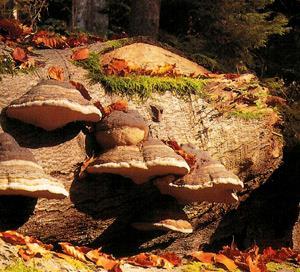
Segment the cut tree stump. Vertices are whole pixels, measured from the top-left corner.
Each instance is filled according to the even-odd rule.
[[[127,179],[115,176],[89,176],[83,180],[78,180],[75,173],[78,167],[91,152],[94,143],[92,138],[82,124],[71,124],[61,129],[50,132],[13,120],[5,118],[4,109],[1,114],[1,129],[14,137],[21,146],[29,148],[34,154],[37,160],[47,173],[60,180],[70,189],[70,198],[64,200],[28,199],[30,198],[0,196],[0,231],[15,229],[24,234],[36,237],[46,243],[56,243],[62,241],[83,245],[102,246],[104,252],[111,252],[116,255],[126,255],[142,251],[165,249],[180,253],[196,250],[210,243],[211,238],[228,212],[239,207],[220,204],[202,203],[190,205],[184,208],[194,228],[194,233],[186,234],[155,232],[145,233],[134,230],[130,226],[142,212],[144,214],[158,203],[162,205],[170,199],[160,195],[157,189],[150,183],[139,186]],[[207,150],[214,158],[219,160],[244,181],[245,187],[240,196],[242,203],[253,191],[264,183],[281,163],[283,143],[273,123],[267,118],[248,120],[219,114],[214,106],[199,98],[192,96],[186,102],[169,93],[162,95],[157,94],[143,103],[129,101],[130,108],[138,110],[149,123],[152,136],[162,139],[173,139],[182,144],[190,142],[203,150]],[[0,85],[0,106],[3,110],[10,102],[26,92],[39,81],[46,78],[48,67],[58,65],[64,68],[65,78],[83,83],[90,92],[94,101],[99,100],[102,104],[107,105],[117,100],[118,96],[106,94],[101,84],[90,83],[85,70],[70,62],[71,50],[51,50],[37,50],[38,58],[46,62],[46,67],[38,68],[35,72],[28,74],[19,73],[14,76],[3,76]],[[151,105],[163,109],[160,122],[152,121]],[[101,48],[101,44],[91,46],[93,49]],[[222,82],[222,86],[228,83]]]

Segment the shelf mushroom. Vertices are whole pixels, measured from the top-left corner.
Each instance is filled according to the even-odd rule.
[[[132,227],[138,230],[143,231],[153,231],[158,230],[171,231],[189,234],[193,232],[193,226],[188,222],[188,218],[184,211],[176,207],[165,206],[163,205],[159,207],[153,207],[142,214],[138,221],[131,224]]]
[[[243,184],[238,177],[229,171],[220,163],[215,160],[213,160],[207,152],[196,151],[187,146],[182,148],[186,150],[186,151],[195,153],[196,161],[189,174],[179,178],[171,175],[155,179],[154,183],[159,189],[161,193],[173,196],[181,203],[186,204],[194,202],[200,202],[204,201],[230,204],[238,201],[238,197],[234,192],[239,191],[243,188]]]
[[[50,176],[46,175],[41,166],[38,165],[32,153],[28,149],[20,147],[13,137],[6,133],[0,133],[0,195],[19,195],[33,197],[37,198],[41,197],[48,198],[55,198],[59,199],[67,197],[68,193],[62,184],[61,184],[55,179]]]
[[[6,109],[6,115],[11,118],[17,119],[44,129],[48,131],[54,130],[62,127],[71,122],[79,121],[96,122],[101,120],[101,111],[93,105],[86,99],[70,84],[66,82],[61,82],[54,80],[43,80],[18,99],[14,100]]]
[[[95,134],[97,142],[105,149],[112,148],[116,146],[129,145],[136,145],[147,138],[149,130],[147,124],[141,115],[137,111],[133,110],[129,110],[125,112],[116,110],[109,115],[102,119],[103,120],[96,125],[96,130]]]
[[[188,173],[190,169],[185,160],[174,152],[171,148],[167,146],[158,140],[150,140],[145,142],[144,142],[141,148],[134,146],[118,146],[99,155],[87,168],[87,173],[99,174],[106,173],[117,174],[132,179],[137,184],[142,184],[154,177],[171,174],[176,175],[184,175]]]

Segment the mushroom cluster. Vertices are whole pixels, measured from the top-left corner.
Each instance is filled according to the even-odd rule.
[[[32,153],[28,149],[20,147],[13,137],[6,133],[0,133],[0,195],[20,195],[38,198],[42,197],[47,198],[55,198],[60,199],[68,196],[69,194],[61,183],[44,172],[42,167],[38,165]]]
[[[95,133],[97,141],[104,150],[87,168],[87,173],[97,174],[108,173],[120,175],[131,179],[138,184],[144,183],[157,176],[164,176],[169,174],[176,175],[184,175],[188,173],[190,169],[186,161],[180,156],[175,153],[173,149],[158,140],[153,139],[149,139],[148,135],[149,129],[144,119],[135,111],[127,110],[129,111],[114,111],[97,124]]]
[[[203,201],[214,202],[233,203],[239,200],[235,193],[243,188],[243,184],[237,176],[225,169],[223,165],[211,158],[207,152],[203,152],[190,145],[185,145],[181,147],[183,151],[195,157],[195,163],[189,165],[188,159],[160,140],[149,137],[149,127],[138,111],[125,109],[115,109],[107,114],[101,121],[102,115],[99,109],[81,95],[81,93],[68,83],[51,80],[43,80],[21,97],[10,104],[5,111],[7,116],[39,127],[49,131],[60,128],[71,122],[80,121],[95,122],[94,134],[97,142],[102,149],[101,153],[94,158],[88,160],[87,166],[83,168],[90,174],[114,174],[129,178],[136,184],[141,184],[152,180],[155,186],[157,186],[162,195],[170,195],[172,199],[184,204]],[[20,147],[16,141],[7,133],[1,133],[0,138],[0,195],[21,195],[33,197],[58,198],[68,197],[68,193],[62,184],[57,180],[46,174],[36,161],[33,155],[28,149]],[[162,209],[158,208],[145,218],[141,217],[138,222],[133,223],[132,226],[139,230],[170,230],[190,234],[193,230],[183,210],[166,205]]]

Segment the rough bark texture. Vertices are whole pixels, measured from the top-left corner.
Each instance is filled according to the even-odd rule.
[[[204,203],[186,206],[184,208],[195,230],[193,234],[188,235],[184,234],[156,232],[146,233],[139,232],[131,228],[130,224],[138,219],[139,213],[144,215],[156,204],[163,205],[169,198],[161,196],[156,188],[149,184],[138,186],[129,180],[114,176],[89,176],[84,180],[78,180],[74,173],[94,145],[93,139],[89,136],[80,124],[71,124],[52,133],[6,118],[3,110],[1,116],[1,128],[15,138],[21,146],[29,148],[48,174],[61,180],[70,191],[70,198],[63,200],[29,199],[18,197],[0,197],[0,230],[15,229],[25,234],[34,236],[45,242],[54,243],[61,241],[67,241],[76,244],[86,244],[103,247],[103,251],[112,252],[116,255],[126,255],[140,251],[163,249],[185,252],[212,244],[218,245],[218,241],[227,242],[237,232],[240,236],[238,241],[243,247],[253,243],[255,238],[245,217],[250,213],[254,218],[264,201],[257,203],[254,190],[264,182],[280,164],[282,151],[282,138],[273,133],[274,128],[264,119],[247,121],[239,118],[219,116],[213,107],[202,99],[191,97],[190,101],[185,102],[169,93],[164,95],[156,95],[142,104],[130,100],[130,107],[138,110],[149,122],[152,135],[162,139],[174,138],[181,143],[190,142],[207,151],[241,178],[245,183],[245,189],[240,195],[242,203],[234,207]],[[32,74],[3,77],[0,87],[0,107],[3,108],[24,93],[41,79],[46,78],[46,71],[50,65],[59,65],[65,68],[66,78],[85,84],[94,100],[99,99],[104,105],[115,101],[117,97],[106,94],[100,84],[90,84],[85,70],[73,65],[69,59],[71,50],[44,50],[38,52],[41,59],[46,60],[47,66],[39,69]],[[292,215],[288,229],[283,233],[279,230],[267,241],[263,241],[264,233],[259,236],[258,244],[263,243],[267,244],[274,239],[291,236],[294,217]],[[150,105],[158,105],[163,111],[161,122],[152,122]],[[267,188],[262,197],[270,195]],[[295,201],[292,202],[293,212],[297,213],[294,208]],[[288,237],[283,243],[291,243]],[[252,191],[252,196],[247,198]]]
[[[108,5],[106,0],[73,0],[73,27],[90,32],[95,34],[106,35],[108,27],[108,22],[109,22],[107,10],[108,10]]]
[[[133,0],[131,8],[130,27],[130,31],[132,35],[138,35],[149,36],[153,38],[156,38],[158,34],[160,17],[160,8],[161,0]]]

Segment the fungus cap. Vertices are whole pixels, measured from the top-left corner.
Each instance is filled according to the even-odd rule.
[[[220,163],[212,159],[207,152],[194,151],[196,158],[196,163],[192,168],[190,173],[183,177],[179,178],[170,175],[168,176],[156,179],[154,183],[159,189],[162,194],[167,194],[172,196],[182,203],[188,203],[205,201],[212,202],[217,202],[230,204],[239,201],[235,193],[243,188],[243,184],[238,177],[229,171]],[[190,152],[192,149],[185,149]]]
[[[53,198],[63,198],[68,196],[68,193],[62,184],[61,184],[55,179],[45,174],[41,166],[38,165],[32,153],[28,149],[20,147],[16,141],[7,133],[1,133],[0,136],[0,195],[20,195],[40,198],[38,197]]]
[[[140,148],[136,146],[118,146],[99,155],[91,164],[87,169],[87,172],[97,174],[106,173],[117,174],[132,179],[137,184],[144,183],[154,177],[168,175],[166,174],[183,175],[189,172],[189,167],[183,158],[176,154],[172,149],[165,145],[161,141],[155,140],[150,140],[143,143],[143,146]]]
[[[98,109],[82,96],[79,91],[74,88],[71,84],[65,82],[61,82],[53,80],[43,80],[18,99],[14,100],[6,109],[6,115],[11,118],[17,119],[22,121],[42,128],[49,131],[62,127],[71,122],[80,121],[97,122],[101,120],[101,111]]]
[[[149,130],[147,124],[141,115],[137,111],[131,110],[126,111],[128,112],[120,111],[113,111],[110,115],[103,118],[101,122],[96,125],[96,132],[95,134],[97,142],[104,148],[111,148],[116,146],[125,145],[136,145],[147,138]]]
[[[184,211],[178,207],[178,203],[176,206],[172,203],[166,203],[162,199],[162,203],[159,207],[153,203],[154,207],[149,208],[145,211],[142,212],[140,218],[138,218],[138,222],[135,222],[131,224],[135,229],[143,231],[162,230],[168,231],[172,231],[184,233],[192,233],[193,229],[192,225],[188,222],[188,218]]]

